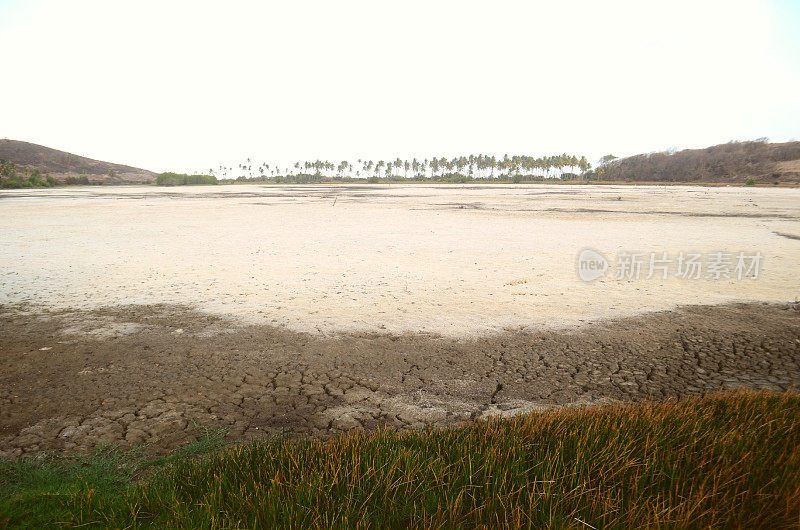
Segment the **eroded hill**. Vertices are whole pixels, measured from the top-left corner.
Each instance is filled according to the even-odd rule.
[[[10,161],[19,166],[35,169],[58,180],[64,182],[68,177],[85,178],[91,183],[152,183],[158,175],[154,172],[130,166],[95,160],[70,153],[23,141],[1,139],[0,144],[0,160]]]
[[[661,152],[642,154],[614,160],[598,168],[596,173],[602,180],[625,181],[698,182],[742,184],[753,178],[753,184],[800,184],[800,142],[770,143],[763,141],[748,141],[746,142],[732,142],[700,149],[690,149],[674,152]]]

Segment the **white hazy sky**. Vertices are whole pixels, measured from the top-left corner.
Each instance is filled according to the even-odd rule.
[[[0,103],[0,137],[25,140],[95,158],[157,170],[193,171],[237,163],[250,156],[254,161],[285,162],[302,159],[381,159],[469,154],[585,154],[593,162],[608,152],[621,156],[673,147],[695,147],[766,136],[777,142],[800,137],[800,0],[537,1],[269,2],[0,0]]]

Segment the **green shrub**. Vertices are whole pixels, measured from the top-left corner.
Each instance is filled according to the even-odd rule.
[[[160,186],[171,186],[194,185],[213,185],[218,184],[216,177],[209,175],[194,175],[180,174],[172,172],[167,172],[157,175],[156,184]]]
[[[26,185],[22,181],[14,179],[9,179],[5,180],[0,180],[0,188],[11,189],[23,188]]]
[[[65,180],[65,184],[70,185],[86,185],[90,184],[89,180],[87,176],[82,176],[78,177],[72,176],[68,176]]]

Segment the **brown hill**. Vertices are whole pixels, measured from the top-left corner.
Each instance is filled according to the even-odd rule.
[[[674,152],[658,152],[617,159],[603,165],[596,172],[603,180],[626,181],[696,182],[743,184],[752,177],[757,184],[800,184],[800,142],[770,143],[763,141],[747,141],[745,142],[731,142],[702,149],[690,149]]]
[[[154,172],[134,167],[95,160],[66,152],[22,141],[0,139],[0,160],[10,161],[17,165],[38,169],[41,173],[49,175],[60,181],[64,180],[68,177],[87,177],[91,183],[152,183],[158,175]]]

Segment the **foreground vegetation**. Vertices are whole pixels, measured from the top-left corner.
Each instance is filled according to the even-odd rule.
[[[27,460],[0,464],[0,526],[40,526],[50,524],[125,527],[244,527],[445,526],[615,528],[642,527],[796,527],[800,516],[800,396],[788,394],[730,394],[672,402],[556,411],[438,431],[402,433],[386,430],[299,442],[282,439],[219,450],[219,436],[212,434],[178,454],[159,461],[148,461],[139,453],[104,452],[76,461],[59,459]]]

